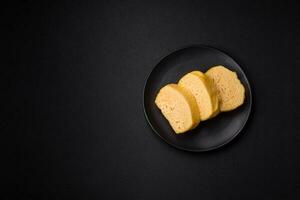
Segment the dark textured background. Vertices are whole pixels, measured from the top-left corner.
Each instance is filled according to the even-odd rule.
[[[1,92],[0,144],[1,148],[1,196],[7,199],[194,199],[300,199],[300,194],[300,113],[299,76],[300,70],[299,49],[299,7],[295,2],[285,1],[278,3],[271,1],[228,1],[207,1],[74,1],[44,4],[33,1],[23,1],[3,8],[2,16],[4,32],[3,40],[4,50],[0,74]],[[251,117],[241,135],[226,147],[209,153],[191,153],[180,151],[166,144],[151,131],[143,115],[142,100],[143,85],[148,74],[161,57],[180,47],[191,44],[204,44],[217,47],[233,56],[243,68],[252,86],[254,101]]]

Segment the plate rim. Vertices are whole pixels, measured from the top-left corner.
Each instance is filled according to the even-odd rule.
[[[185,45],[168,52],[167,54],[160,57],[146,78],[143,89],[143,110],[146,120],[150,126],[153,132],[169,145],[177,149],[189,152],[206,152],[218,149],[226,145],[236,138],[238,136],[245,126],[249,118],[252,108],[252,91],[250,83],[246,75],[243,70],[239,64],[234,58],[224,51],[214,47],[208,45],[202,44],[193,44],[189,45]],[[146,111],[145,100],[145,91],[148,84],[149,79],[151,76],[153,72],[157,67],[164,59],[177,52],[185,49],[192,48],[196,48],[204,48],[220,52],[220,53],[225,55],[225,56],[229,57],[236,63],[238,68],[245,78],[245,82],[249,87],[249,112],[248,112],[245,120],[240,128],[228,139],[222,143],[218,145],[209,148],[201,149],[191,149],[182,147],[171,142],[166,139],[158,133],[152,124],[150,120]]]

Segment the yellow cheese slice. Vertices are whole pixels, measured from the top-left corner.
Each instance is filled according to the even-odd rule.
[[[195,99],[191,93],[187,89],[183,88],[176,84],[168,84],[161,89],[155,99],[155,103],[161,111],[164,116],[168,121],[171,126],[177,135],[178,134],[183,133],[194,128],[198,125],[200,121],[200,117],[198,107]]]
[[[217,66],[210,68],[205,74],[212,79],[213,83],[217,89],[220,102],[220,111],[224,112],[232,110],[238,107],[243,104],[245,97],[245,89],[238,78],[236,73],[228,69],[223,66]]]
[[[218,95],[217,97],[216,89],[214,89],[214,85],[212,84],[212,80],[206,76],[206,75],[199,71],[193,71],[183,76],[179,81],[178,85],[179,85],[185,88],[191,92],[195,98],[199,109],[201,121],[203,121],[217,115],[219,110]]]

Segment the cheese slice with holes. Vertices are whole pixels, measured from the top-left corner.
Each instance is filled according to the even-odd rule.
[[[200,116],[198,107],[196,101],[194,97],[189,91],[182,87],[176,84],[168,84],[161,89],[156,97],[155,102],[157,106],[161,111],[164,116],[168,121],[172,128],[175,132],[177,134],[183,133],[194,128],[199,124],[200,120]]]
[[[245,89],[238,78],[236,72],[234,72],[228,69],[223,66],[216,66],[211,68],[205,73],[205,74],[212,79],[213,83],[215,86],[218,92],[218,96],[220,101],[220,111],[224,112],[232,110],[238,107],[243,104],[245,97]]]
[[[202,122],[203,121],[215,116],[219,113],[219,104],[218,99],[217,92],[212,82],[212,80],[203,73],[199,71],[193,71],[183,76],[179,81],[178,85],[179,85],[185,88],[191,92],[195,98],[200,112],[200,116]]]

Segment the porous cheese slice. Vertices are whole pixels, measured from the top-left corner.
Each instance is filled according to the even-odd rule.
[[[236,72],[234,72],[228,69],[223,66],[216,66],[211,68],[205,73],[205,74],[212,79],[213,83],[217,89],[220,102],[220,111],[224,112],[232,110],[238,107],[243,104],[245,97],[245,89],[238,78]]]
[[[212,80],[200,71],[193,71],[183,76],[179,81],[178,85],[179,85],[185,88],[191,92],[195,98],[199,109],[201,121],[203,121],[217,115],[219,110],[218,96],[217,95],[216,89],[214,89],[214,85],[212,84]]]
[[[200,121],[200,117],[198,107],[195,99],[191,93],[187,90],[176,84],[168,84],[161,89],[155,99],[155,103],[161,111],[164,116],[168,121],[171,126],[177,135],[178,134],[183,133],[194,128],[198,125]]]

